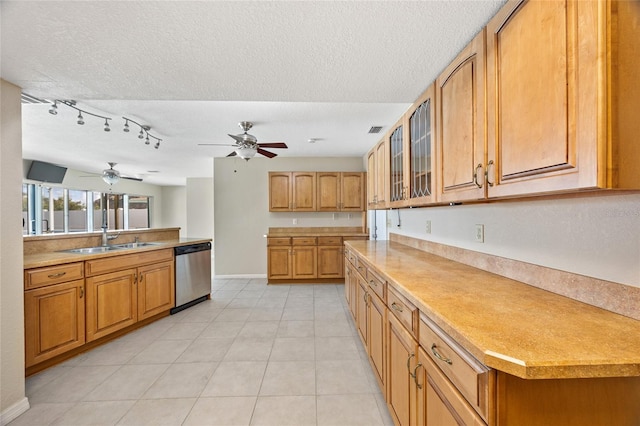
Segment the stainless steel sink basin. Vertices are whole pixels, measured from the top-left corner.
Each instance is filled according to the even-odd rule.
[[[131,243],[118,244],[111,246],[116,248],[125,249],[140,248],[150,246],[154,246],[159,244],[161,243],[143,242],[135,242]]]
[[[109,251],[121,249],[120,247],[114,246],[100,246],[96,247],[90,247],[71,249],[67,250],[63,250],[63,252],[73,253],[86,254],[91,254],[109,252]]]

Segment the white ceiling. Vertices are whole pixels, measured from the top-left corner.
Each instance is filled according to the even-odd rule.
[[[47,113],[49,105],[23,105],[23,158],[47,161],[84,171],[99,172],[112,160],[123,174],[144,176],[146,182],[164,185],[184,184],[185,178],[212,176],[211,157],[226,157],[231,147],[202,147],[198,143],[233,143],[227,135],[241,133],[237,123],[244,120],[256,122],[251,132],[261,142],[280,141],[288,143],[289,150],[273,149],[281,156],[362,156],[381,136],[366,133],[372,125],[384,126],[384,133],[501,6],[506,0],[437,1],[0,1],[2,78],[23,88],[24,92],[42,99],[74,99],[82,109],[112,118],[112,132],[103,132],[104,121],[85,115],[85,126],[75,124],[77,112],[61,104],[57,117]],[[124,134],[122,115],[152,127],[150,133],[164,139],[159,150],[143,144],[134,131]],[[306,142],[311,138],[319,139],[314,145]]]

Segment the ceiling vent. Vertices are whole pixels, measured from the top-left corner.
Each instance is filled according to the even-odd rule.
[[[21,95],[21,103],[24,104],[47,104],[52,102],[44,100],[43,100],[23,92]]]
[[[373,126],[369,129],[368,133],[371,134],[378,134],[382,130],[383,126]]]

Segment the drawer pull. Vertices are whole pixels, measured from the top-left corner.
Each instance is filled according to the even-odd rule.
[[[79,298],[83,298],[84,294],[84,289],[83,287],[79,287]]]
[[[49,278],[53,279],[61,277],[67,274],[65,273],[67,272],[59,272],[61,273],[56,273],[48,275],[48,279]]]
[[[403,312],[403,308],[399,305],[396,304],[396,302],[393,302],[391,306],[393,309],[399,312]]]
[[[435,343],[433,343],[431,347],[431,350],[435,357],[444,362],[450,365],[452,365],[452,360],[449,358],[444,357],[440,354],[437,352],[436,347],[437,347]]]
[[[370,280],[370,285],[377,286],[377,284],[374,280]]]
[[[420,363],[418,363],[415,367],[412,375],[411,375],[413,378],[417,388],[420,389],[422,389],[422,385],[417,382],[417,370],[423,365]]]

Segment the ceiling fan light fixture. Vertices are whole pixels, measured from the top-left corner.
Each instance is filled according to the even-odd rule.
[[[120,180],[120,174],[118,171],[111,168],[112,169],[107,169],[103,170],[103,173],[102,178],[106,184],[112,185],[116,183]]]
[[[237,149],[236,148],[235,152],[239,157],[247,161],[255,156],[257,152],[257,148],[253,147],[242,147]]]

